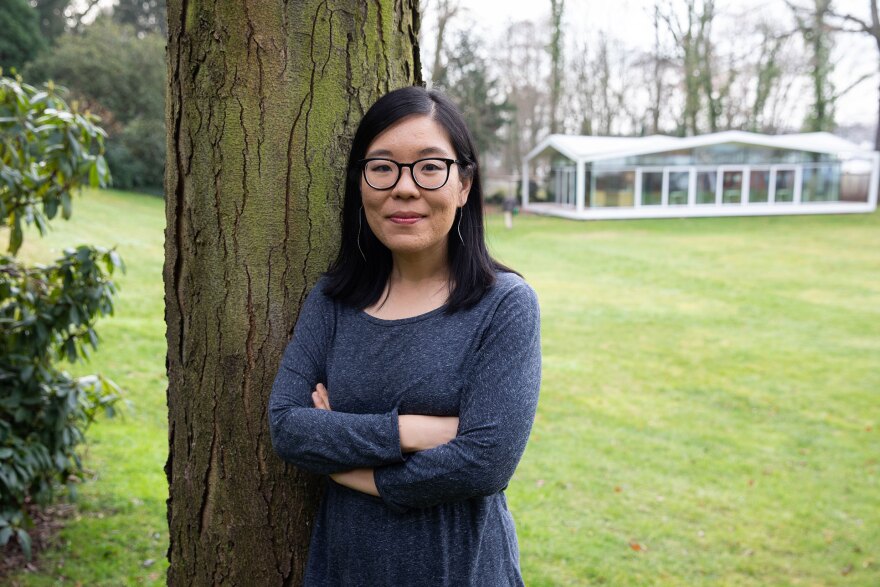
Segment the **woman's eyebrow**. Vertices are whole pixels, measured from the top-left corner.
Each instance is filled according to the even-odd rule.
[[[443,155],[448,156],[448,152],[444,149],[439,147],[428,147],[418,151],[417,155],[421,157],[425,155]],[[366,154],[365,158],[378,157],[390,157],[393,153],[386,149],[380,149],[371,151]]]

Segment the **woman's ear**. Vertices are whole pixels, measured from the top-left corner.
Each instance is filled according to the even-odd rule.
[[[458,194],[458,206],[460,207],[465,205],[467,201],[468,197],[472,184],[472,176],[461,178],[460,182],[460,186]]]

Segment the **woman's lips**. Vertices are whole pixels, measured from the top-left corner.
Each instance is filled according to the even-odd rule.
[[[407,217],[396,216],[392,216],[388,218],[393,222],[399,224],[404,224],[408,225],[415,224],[423,218],[421,216]]]

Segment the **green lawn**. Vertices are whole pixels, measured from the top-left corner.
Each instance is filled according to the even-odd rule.
[[[507,493],[519,534],[523,570],[527,585],[880,585],[880,214],[847,216],[580,222],[517,216],[514,231],[505,231],[500,216],[489,217],[490,246],[496,257],[523,272],[541,300],[544,366],[541,404],[529,448]],[[163,296],[161,275],[164,216],[160,199],[117,192],[88,192],[75,203],[74,219],[41,242],[32,237],[26,252],[37,257],[81,241],[118,246],[129,270],[122,278],[116,317],[99,323],[103,349],[83,372],[101,371],[125,386],[134,405],[124,420],[101,420],[90,432],[91,443],[85,461],[93,479],[82,487],[81,515],[62,532],[63,545],[41,557],[42,574],[21,574],[12,579],[23,585],[55,585],[59,576],[88,585],[164,584],[166,546],[164,465],[166,450]]]

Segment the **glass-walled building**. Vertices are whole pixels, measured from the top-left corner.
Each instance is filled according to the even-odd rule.
[[[880,162],[880,153],[868,150],[828,133],[814,133],[772,136],[736,131],[684,138],[661,136],[631,138],[551,135],[528,154],[523,162],[522,207],[528,211],[577,218],[665,217],[870,212],[876,209]]]

